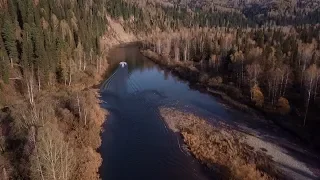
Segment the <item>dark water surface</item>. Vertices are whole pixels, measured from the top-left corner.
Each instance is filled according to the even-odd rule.
[[[202,166],[191,156],[185,151],[181,144],[181,140],[167,128],[160,115],[158,109],[159,106],[164,106],[181,108],[185,110],[201,113],[203,115],[217,120],[222,119],[233,119],[238,117],[237,112],[233,112],[213,97],[195,90],[191,89],[187,83],[180,81],[169,73],[161,69],[152,62],[141,55],[137,47],[133,46],[115,48],[110,54],[109,62],[111,66],[108,78],[101,86],[102,106],[108,110],[110,114],[104,126],[104,131],[102,134],[102,144],[100,151],[102,155],[103,161],[101,168],[101,176],[104,180],[157,179],[161,180],[166,179],[179,179],[183,180],[200,179],[212,179],[204,171]],[[129,66],[122,68],[119,66],[119,61],[126,61]]]
[[[167,128],[158,111],[158,107],[162,105],[177,106],[176,104],[184,104],[179,101],[192,101],[206,103],[206,101],[191,97],[201,93],[189,89],[188,85],[177,80],[169,74],[163,71],[153,63],[142,56],[136,46],[128,46],[130,47],[118,48],[110,53],[110,62],[111,66],[108,79],[101,86],[101,98],[103,101],[102,106],[108,110],[110,114],[104,126],[104,131],[102,134],[102,145],[100,149],[102,155],[103,161],[101,169],[101,177],[106,180],[151,179],[209,179],[202,167],[197,161],[184,150],[180,142],[181,140]],[[119,61],[126,61],[129,66],[122,68],[119,66]],[[207,95],[204,99],[210,98]]]
[[[179,136],[171,132],[166,126],[159,113],[158,107],[173,107],[178,108],[184,111],[193,112],[206,118],[210,123],[223,122],[243,132],[253,133],[266,141],[277,145],[282,148],[287,153],[307,164],[311,168],[318,167],[314,157],[305,153],[301,154],[305,149],[298,147],[294,138],[287,133],[260,117],[247,114],[225,105],[220,99],[190,88],[189,84],[180,80],[172,75],[171,73],[161,69],[151,61],[141,55],[137,46],[133,45],[128,45],[124,47],[119,47],[110,52],[109,62],[111,63],[106,81],[101,84],[101,98],[103,102],[101,106],[109,110],[110,114],[104,125],[104,131],[102,134],[102,144],[100,150],[103,160],[100,173],[103,180],[172,180],[215,179],[214,175],[205,172],[204,167],[199,164],[185,149],[182,144]],[[129,65],[123,68],[119,67],[119,61],[126,61]],[[301,174],[298,169],[296,173]]]

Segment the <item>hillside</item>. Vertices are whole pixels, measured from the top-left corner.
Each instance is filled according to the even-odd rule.
[[[108,66],[107,58],[108,50],[113,46],[123,42],[133,41],[134,36],[126,33],[120,23],[110,18],[108,8],[112,2],[108,1],[65,1],[37,0],[33,1],[1,0],[0,5],[1,10],[0,15],[0,180],[19,179],[99,179],[98,171],[102,160],[97,150],[100,146],[100,137],[101,127],[108,113],[100,108],[99,94],[92,87],[101,81]]]

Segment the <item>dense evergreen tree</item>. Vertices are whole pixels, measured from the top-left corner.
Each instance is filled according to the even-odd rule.
[[[9,81],[9,61],[6,51],[4,47],[4,43],[1,36],[0,37],[0,76],[2,80],[6,83],[10,82]]]
[[[8,6],[7,11],[1,12],[0,27],[1,37],[3,41],[2,56],[7,61],[14,63],[19,67],[22,74],[26,71],[33,71],[38,81],[43,83],[48,81],[49,74],[54,74],[59,71],[58,67],[61,62],[59,55],[62,49],[67,47],[68,51],[64,49],[66,56],[65,60],[75,59],[71,52],[75,49],[78,42],[87,42],[83,44],[84,55],[85,59],[90,59],[87,57],[93,57],[99,53],[99,37],[105,33],[107,23],[105,17],[102,13],[105,8],[111,10],[108,8],[112,3],[116,5],[120,8],[118,14],[128,19],[132,13],[131,10],[133,6],[123,2],[119,3],[113,0],[112,1],[98,0],[91,4],[87,1],[61,1],[41,0],[35,5],[36,1],[28,0],[24,1],[8,0]],[[130,8],[130,13],[122,14],[129,11],[122,11]],[[96,61],[90,61],[92,64]],[[101,6],[103,3],[105,7]]]
[[[2,30],[2,36],[6,50],[11,61],[17,62],[18,56],[17,46],[15,34],[15,24],[9,19],[5,19]]]

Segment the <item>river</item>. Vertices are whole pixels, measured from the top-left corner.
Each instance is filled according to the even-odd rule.
[[[212,96],[193,88],[186,82],[180,80],[167,71],[162,69],[151,61],[141,55],[136,45],[129,45],[122,47],[117,47],[110,52],[109,59],[110,66],[107,75],[107,80],[102,83],[100,91],[101,93],[102,107],[107,109],[110,113],[104,125],[104,130],[102,134],[102,144],[100,150],[102,156],[103,162],[100,170],[100,174],[103,180],[154,179],[181,179],[185,180],[202,179],[215,179],[204,168],[201,164],[190,155],[185,149],[179,137],[168,129],[165,123],[160,116],[158,108],[162,106],[180,108],[181,110],[194,112],[205,117],[212,122],[224,121],[233,126],[245,130],[249,128],[262,134],[268,135],[268,132],[276,133],[279,131],[273,127],[268,129],[269,124],[257,117],[252,116],[231,108],[223,103],[220,99]],[[119,61],[125,61],[129,64],[123,68],[119,66]]]

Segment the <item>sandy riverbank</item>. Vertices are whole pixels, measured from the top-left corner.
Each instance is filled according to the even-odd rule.
[[[287,153],[280,147],[273,143],[269,142],[258,136],[254,135],[249,135],[234,129],[226,124],[219,122],[209,123],[204,119],[193,114],[182,112],[176,109],[162,108],[160,110],[162,116],[172,130],[181,134],[185,143],[196,158],[208,166],[223,179],[308,179],[317,179],[305,164],[300,161],[295,157]],[[300,173],[294,169],[304,172]]]

